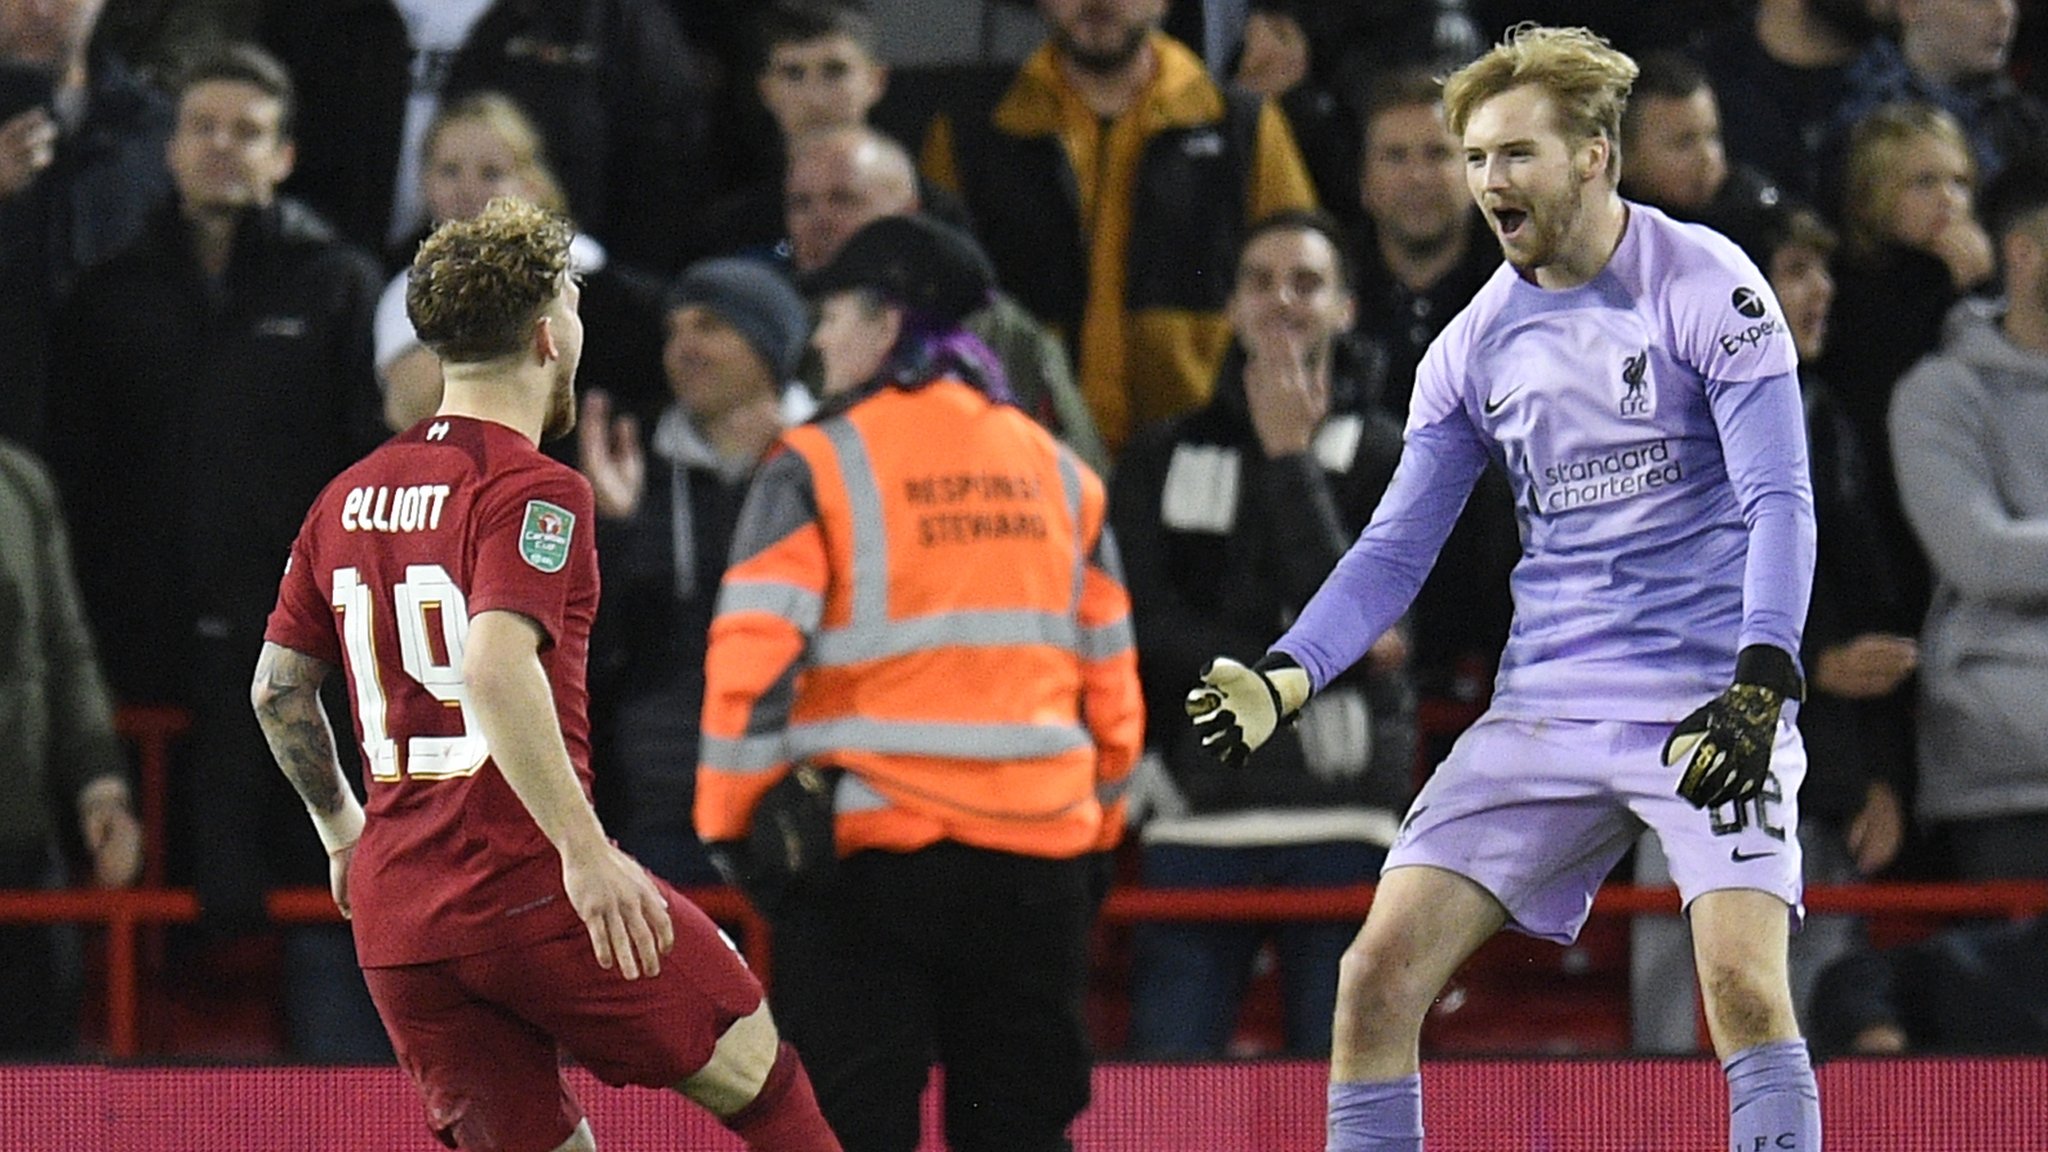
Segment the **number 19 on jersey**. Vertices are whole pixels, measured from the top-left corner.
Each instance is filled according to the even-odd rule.
[[[332,584],[333,605],[341,616],[341,634],[351,674],[366,760],[373,780],[444,779],[474,775],[488,756],[488,747],[475,720],[461,671],[469,618],[464,594],[439,564],[408,565],[404,581],[391,588],[388,606],[393,615],[403,673],[444,706],[458,709],[461,722],[459,735],[407,735],[402,759],[396,735],[389,730],[388,707],[377,650],[376,612],[384,606],[354,566],[335,569]]]

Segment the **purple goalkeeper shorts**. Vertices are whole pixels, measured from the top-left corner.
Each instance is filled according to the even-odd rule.
[[[1645,722],[1532,719],[1488,713],[1463,734],[1412,804],[1382,871],[1425,864],[1466,876],[1496,897],[1507,910],[1510,928],[1564,944],[1576,939],[1599,887],[1645,826],[1656,832],[1670,861],[1671,875],[1686,905],[1706,891],[1754,888],[1777,896],[1789,906],[1795,928],[1803,915],[1801,854],[1797,834],[1797,793],[1806,771],[1806,753],[1792,720],[1781,719],[1766,786],[1757,798],[1702,812],[1674,793],[1680,769],[1664,766],[1660,753],[1671,725]]]

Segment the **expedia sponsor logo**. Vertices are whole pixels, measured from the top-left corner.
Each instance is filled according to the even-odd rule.
[[[1751,287],[1737,287],[1731,294],[1731,304],[1739,314],[1751,319],[1762,319],[1768,310],[1763,295]]]
[[[1717,339],[1724,353],[1734,355],[1760,344],[1765,340],[1783,330],[1783,326],[1776,317],[1770,317],[1734,333],[1723,333]]]
[[[1668,440],[1659,440],[1548,466],[1541,471],[1537,499],[1542,511],[1556,513],[1631,498],[1678,482],[1683,478],[1682,465],[1672,457]]]

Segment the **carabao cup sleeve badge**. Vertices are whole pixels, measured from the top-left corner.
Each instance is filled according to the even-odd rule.
[[[572,512],[555,504],[540,500],[530,500],[527,505],[520,537],[519,549],[521,558],[532,567],[544,573],[553,573],[562,569],[568,561],[576,516]]]

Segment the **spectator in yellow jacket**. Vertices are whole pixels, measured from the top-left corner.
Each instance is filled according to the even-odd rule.
[[[1276,106],[1254,95],[1217,86],[1193,51],[1158,30],[1167,0],[1038,0],[1051,35],[1006,88],[934,118],[925,140],[922,169],[932,182],[963,197],[1004,287],[1069,341],[1081,385],[1104,441],[1113,454],[1138,427],[1204,404],[1231,338],[1223,308],[1234,280],[1235,258],[1251,224],[1276,211],[1316,206],[1311,181],[1285,119]]]

